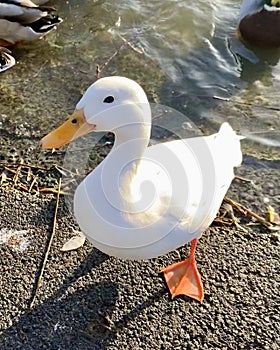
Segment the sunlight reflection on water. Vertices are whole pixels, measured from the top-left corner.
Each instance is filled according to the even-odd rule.
[[[20,95],[25,107],[22,113],[12,113],[22,107],[2,103],[2,113],[18,124],[25,124],[27,114],[33,117],[30,127],[30,135],[47,133],[50,125],[45,115],[57,116],[57,103],[60,107],[62,119],[66,111],[71,110],[82,93],[95,78],[95,67],[111,55],[122,43],[120,36],[130,41],[134,47],[143,50],[143,56],[134,52],[120,54],[108,67],[104,74],[122,74],[137,80],[151,96],[157,95],[153,101],[173,107],[186,115],[194,122],[211,132],[216,130],[221,122],[227,120],[240,132],[244,132],[257,143],[270,143],[278,147],[279,142],[269,142],[270,138],[280,142],[278,131],[280,127],[279,111],[266,108],[271,106],[278,107],[280,87],[278,53],[259,52],[260,62],[255,64],[239,58],[234,54],[231,45],[234,41],[240,3],[235,0],[199,1],[195,2],[167,0],[163,2],[143,0],[134,1],[74,0],[59,2],[55,0],[49,3],[55,5],[64,22],[53,32],[43,40],[17,48],[16,53],[19,64],[1,77],[4,87],[2,99],[6,98],[11,102],[10,92]],[[44,113],[38,113],[38,107],[41,103],[40,91],[45,95]],[[57,125],[58,121],[53,116],[49,122],[53,125]],[[212,96],[221,96],[222,100],[215,100]],[[27,83],[29,79],[33,82],[32,86]],[[261,137],[253,133],[263,133]],[[44,78],[44,87],[40,86]]]

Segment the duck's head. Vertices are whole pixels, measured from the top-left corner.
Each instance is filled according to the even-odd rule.
[[[78,103],[74,112],[65,123],[41,139],[41,146],[44,148],[58,148],[81,136],[93,131],[110,131],[114,132],[119,129],[136,124],[151,123],[151,118],[150,107],[144,90],[134,81],[124,77],[113,76],[100,79],[91,85]]]

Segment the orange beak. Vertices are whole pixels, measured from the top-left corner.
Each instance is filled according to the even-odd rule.
[[[87,134],[95,129],[96,125],[87,123],[85,118],[83,109],[78,109],[80,110],[75,110],[73,114],[69,118],[66,122],[53,131],[51,132],[41,139],[40,144],[42,148],[47,149],[58,148],[66,144],[79,137]]]

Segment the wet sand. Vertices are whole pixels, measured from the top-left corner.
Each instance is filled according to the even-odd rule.
[[[147,262],[122,261],[108,256],[95,249],[87,242],[85,246],[75,251],[62,253],[59,248],[73,235],[72,229],[77,227],[62,197],[59,202],[56,232],[33,310],[29,310],[30,301],[46,248],[52,229],[56,195],[48,194],[33,195],[20,190],[1,186],[0,191],[1,210],[1,229],[26,230],[22,238],[28,245],[22,250],[18,249],[18,243],[15,238],[0,246],[1,271],[0,328],[0,350],[59,349],[181,349],[245,349],[276,350],[280,348],[280,323],[279,308],[280,304],[279,279],[280,266],[279,251],[280,240],[279,233],[272,233],[263,226],[256,224],[244,232],[234,226],[227,227],[214,225],[204,233],[198,244],[197,261],[205,289],[205,299],[201,304],[186,297],[177,297],[172,300],[160,274],[162,268],[187,256],[188,247],[184,246],[177,251]],[[242,176],[252,180],[254,184],[234,181],[229,192],[230,197],[265,217],[267,205],[264,198],[279,212],[280,208],[280,185],[279,166],[276,162],[262,161],[246,156],[243,165],[237,172]],[[236,213],[243,227],[249,221]]]

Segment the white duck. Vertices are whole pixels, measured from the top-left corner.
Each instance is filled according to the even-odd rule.
[[[5,46],[11,46],[23,41],[31,41],[40,38],[51,30],[63,20],[53,13],[53,8],[40,6],[42,4],[47,2],[47,0],[14,0],[10,1],[4,0],[0,0],[0,45]]]
[[[92,131],[112,131],[115,135],[115,142],[110,154],[79,184],[74,197],[74,214],[81,229],[96,248],[108,254],[125,259],[148,259],[162,255],[191,241],[191,251],[188,259],[170,266],[163,270],[166,282],[172,295],[184,294],[201,301],[204,295],[202,283],[195,261],[195,252],[197,240],[214,219],[234,176],[233,167],[240,165],[242,158],[239,138],[227,123],[222,124],[219,132],[213,135],[166,142],[148,147],[151,128],[151,115],[150,106],[144,91],[135,81],[122,77],[108,77],[98,80],[90,86],[77,105],[74,113],[64,124],[44,137],[41,141],[42,148],[52,148],[59,147],[82,135]]]

